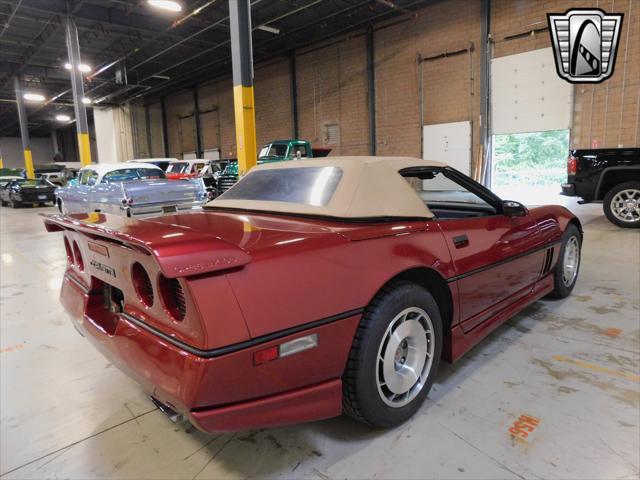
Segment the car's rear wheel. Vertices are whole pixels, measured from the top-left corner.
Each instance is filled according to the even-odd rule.
[[[603,200],[603,206],[604,212],[609,221],[620,227],[629,228],[640,228],[640,182],[636,181],[630,181],[619,184],[613,187],[608,191]]]
[[[549,295],[549,297],[560,299],[570,295],[576,283],[579,271],[581,258],[581,247],[582,239],[579,229],[573,224],[569,224],[564,232],[561,246],[559,252],[559,256],[553,271],[554,289]]]
[[[438,368],[442,349],[442,325],[438,305],[426,289],[413,283],[398,280],[388,285],[380,292],[366,309],[355,336],[343,380],[343,401],[345,412],[360,421],[376,427],[388,427],[400,424],[412,416],[424,401],[431,387]]]

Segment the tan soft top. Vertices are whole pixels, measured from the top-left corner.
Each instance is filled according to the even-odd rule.
[[[254,167],[244,178],[262,170],[269,170],[333,166],[342,169],[343,173],[334,195],[326,206],[317,206],[287,202],[226,199],[224,194],[208,203],[207,207],[229,208],[302,214],[320,215],[343,218],[396,217],[407,217],[430,218],[434,216],[411,186],[398,172],[403,169],[413,167],[445,167],[443,163],[407,157],[326,157],[321,159],[306,159],[265,164]]]

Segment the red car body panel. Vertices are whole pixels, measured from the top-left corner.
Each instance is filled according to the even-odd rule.
[[[76,326],[107,358],[141,384],[148,393],[186,416],[204,431],[223,431],[272,426],[331,417],[341,413],[341,378],[362,312],[379,290],[394,277],[407,272],[432,272],[449,294],[451,306],[443,310],[446,336],[443,357],[453,362],[509,317],[553,289],[551,270],[557,259],[561,236],[568,223],[578,221],[563,207],[534,208],[524,217],[489,216],[437,221],[417,220],[362,224],[301,217],[216,210],[140,221],[100,214],[46,217],[48,231],[61,231],[70,246],[78,245],[84,270],[71,252],[60,299]],[[186,314],[182,321],[173,320],[159,294],[150,308],[140,300],[131,280],[131,269],[136,261],[143,266],[156,286],[161,275],[177,278],[184,292]],[[318,347],[262,364],[255,364],[254,354],[297,338],[317,333]],[[105,283],[123,291],[123,312],[109,310]]]

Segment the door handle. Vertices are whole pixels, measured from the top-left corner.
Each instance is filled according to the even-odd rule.
[[[461,248],[465,247],[469,245],[469,241],[467,235],[463,234],[455,237],[453,237],[453,242],[456,248]]]

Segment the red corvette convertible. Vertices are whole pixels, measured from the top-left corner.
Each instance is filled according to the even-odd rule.
[[[373,426],[393,426],[410,418],[427,396],[441,360],[455,361],[505,320],[542,296],[565,297],[572,291],[578,274],[582,237],[580,221],[566,209],[553,205],[529,210],[517,202],[501,200],[484,187],[446,165],[411,158],[335,157],[326,159],[275,163],[256,167],[235,186],[208,204],[202,212],[138,220],[102,214],[47,216],[46,230],[62,232],[68,261],[60,298],[79,332],[90,340],[108,359],[141,384],[159,405],[183,415],[203,431],[243,430],[333,417],[345,412]]]

